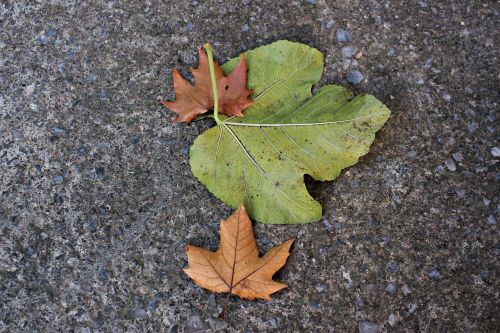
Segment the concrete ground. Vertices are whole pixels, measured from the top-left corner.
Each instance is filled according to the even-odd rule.
[[[0,332],[184,332],[207,331],[248,332],[494,332],[499,328],[499,149],[498,132],[499,75],[498,71],[499,7],[496,1],[282,1],[28,1],[6,0],[0,7]],[[172,96],[172,67],[177,66],[184,72],[196,63],[196,48],[210,40],[221,62],[244,51],[282,38],[303,42],[325,52],[325,72],[321,82],[347,85],[357,93],[373,93],[392,110],[392,116],[377,136],[370,153],[331,183],[307,182],[311,192],[324,206],[324,218],[316,224],[293,226],[254,225],[258,246],[263,251],[291,237],[296,239],[288,265],[275,276],[290,287],[274,295],[274,300],[253,302],[232,298],[224,322],[216,319],[225,298],[199,288],[181,271],[186,265],[184,246],[189,243],[214,249],[218,246],[218,224],[232,212],[191,175],[187,152],[195,137],[213,124],[208,121],[184,125],[172,125],[173,113],[160,107],[159,101]]]

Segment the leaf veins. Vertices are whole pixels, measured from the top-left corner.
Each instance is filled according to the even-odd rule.
[[[190,245],[186,247],[189,267],[183,271],[193,279],[197,285],[218,293],[227,293],[239,296],[246,299],[253,300],[257,298],[271,300],[270,295],[288,286],[287,285],[273,281],[272,276],[284,265],[289,254],[289,249],[294,240],[289,240],[284,243],[269,250],[264,256],[260,257],[255,240],[251,223],[242,203],[237,210],[227,219],[221,221],[220,230],[220,245],[218,250],[214,252],[198,247]]]

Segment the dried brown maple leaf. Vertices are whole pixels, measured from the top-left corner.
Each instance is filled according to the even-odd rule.
[[[220,221],[220,245],[218,250],[214,252],[198,247],[190,245],[186,247],[189,267],[184,270],[198,285],[215,292],[233,294],[251,300],[258,298],[270,300],[270,294],[287,287],[287,285],[273,281],[272,276],[284,265],[289,254],[289,249],[294,240],[289,240],[269,250],[264,256],[260,257],[255,240],[251,222],[242,203],[239,207],[228,219]]]
[[[194,78],[194,86],[180,75],[176,68],[173,69],[174,90],[176,98],[174,101],[162,101],[161,103],[166,107],[179,114],[174,121],[175,123],[182,122],[190,123],[194,118],[206,112],[214,107],[214,100],[207,55],[201,48],[198,49],[199,59],[198,69],[190,68]],[[219,99],[219,112],[231,116],[243,117],[242,111],[255,102],[248,98],[252,93],[253,90],[247,89],[246,59],[243,55],[239,62],[232,72],[227,77],[217,62],[214,63]]]

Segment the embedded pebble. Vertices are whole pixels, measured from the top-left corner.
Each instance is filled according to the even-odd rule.
[[[399,270],[399,266],[397,262],[393,260],[392,260],[388,262],[387,267],[388,271],[394,273],[398,271]]]
[[[49,39],[47,36],[43,35],[37,38],[37,42],[42,45],[46,45],[48,43]]]
[[[269,326],[270,324],[271,328],[277,328],[278,326],[278,320],[275,318],[271,318],[269,321]]]
[[[455,164],[454,160],[449,158],[445,162],[445,164],[448,169],[448,170],[452,171],[452,172],[457,170],[456,164]]]
[[[410,305],[409,308],[408,313],[411,314],[412,314],[417,310],[418,306],[416,303],[414,303]]]
[[[211,305],[209,306],[215,307],[217,306],[215,296],[215,294],[211,293],[208,298],[208,303]]]
[[[205,330],[208,328],[204,321],[202,319],[199,315],[191,315],[193,316],[189,316],[186,322],[186,331],[193,332],[197,332]]]
[[[141,286],[136,290],[140,293],[144,295],[148,294],[150,293],[150,289],[147,285],[143,285]]]
[[[240,29],[241,32],[246,32],[250,30],[250,26],[248,24],[244,24]]]
[[[53,183],[59,185],[63,183],[64,181],[64,177],[60,175],[56,175],[53,179]]]
[[[87,153],[87,148],[84,146],[82,146],[78,148],[77,152],[79,155],[83,155]]]
[[[137,319],[141,319],[147,317],[147,313],[145,309],[141,308],[138,308],[134,310],[134,317]]]
[[[478,166],[475,168],[475,172],[478,173],[482,173],[487,171],[489,169],[485,166]]]
[[[88,223],[88,228],[91,232],[95,232],[97,230],[97,226],[98,224],[96,220],[90,220]]]
[[[15,139],[21,139],[23,137],[22,133],[16,130],[12,130],[11,133],[12,137]]]
[[[324,219],[323,218],[322,223],[327,231],[331,231],[333,228],[332,224],[326,219]]]
[[[358,84],[363,81],[364,77],[362,73],[360,71],[354,70],[353,71],[349,71],[347,74],[347,81],[353,84]]]
[[[411,292],[408,286],[406,284],[402,286],[401,289],[402,292],[404,296],[408,296]]]
[[[66,65],[63,63],[62,63],[58,65],[57,68],[59,73],[64,74],[66,70]]]
[[[487,222],[488,225],[495,225],[496,223],[496,217],[495,219],[494,215],[489,215],[486,222]]]
[[[356,52],[357,51],[353,48],[349,46],[345,47],[343,47],[341,51],[343,57],[348,58],[350,58],[354,56]]]
[[[364,302],[362,298],[358,296],[355,301],[355,304],[357,308],[361,308],[364,307]]]
[[[426,60],[423,66],[424,69],[430,69],[432,67],[433,59],[430,59],[430,58]]]
[[[391,57],[395,55],[396,53],[396,52],[395,48],[393,48],[391,47],[388,51],[386,55],[386,56]]]
[[[470,133],[474,133],[479,127],[479,124],[474,122],[472,123],[471,123],[467,126]]]
[[[407,157],[408,156],[413,158],[417,156],[417,151],[415,150],[411,150],[407,153]]]
[[[324,291],[325,290],[325,286],[323,284],[319,284],[315,286],[316,291],[320,293]]]
[[[331,247],[327,247],[325,248],[320,248],[319,253],[322,256],[324,256],[332,252],[333,252],[333,248]]]
[[[66,134],[66,129],[62,127],[54,127],[51,129],[51,133],[55,135],[62,135]]]
[[[367,321],[360,321],[358,327],[359,333],[375,333],[380,332],[381,329],[380,325]]]
[[[462,153],[460,152],[455,152],[457,153],[453,153],[452,155],[455,160],[455,161],[460,162],[462,162],[464,158]]]
[[[393,313],[392,312],[389,316],[388,321],[391,326],[394,326],[397,322],[399,320],[398,316]]]
[[[30,96],[35,90],[35,84],[31,84],[27,86],[26,86],[24,90],[24,93],[28,96]]]
[[[152,299],[148,301],[148,308],[154,311],[155,310],[156,310],[158,306],[158,302],[159,300],[155,297],[152,298]]]
[[[312,310],[317,310],[321,308],[321,304],[316,300],[311,300],[309,303],[309,308]]]
[[[348,42],[352,40],[351,35],[345,30],[341,28],[338,28],[336,32],[336,37],[337,41],[342,42]]]
[[[429,278],[436,280],[439,280],[440,278],[440,274],[438,270],[436,269],[431,270],[428,274]]]
[[[491,150],[491,154],[495,157],[500,157],[500,147],[493,147]]]

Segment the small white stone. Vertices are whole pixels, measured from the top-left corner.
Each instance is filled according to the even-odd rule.
[[[324,291],[325,290],[325,286],[321,284],[319,284],[315,286],[316,291],[320,293]]]
[[[455,161],[460,162],[462,162],[464,158],[462,153],[460,152],[455,152],[457,153],[453,153],[452,155],[455,160]]]
[[[398,316],[393,313],[392,312],[389,316],[388,321],[391,326],[394,326],[397,322],[399,320]]]
[[[455,162],[454,163],[453,159],[447,159],[445,162],[446,167],[451,171],[456,171],[457,168]]]
[[[406,296],[410,294],[411,292],[407,285],[403,285],[401,288],[402,293],[403,291],[404,296]]]
[[[144,285],[143,285],[139,287],[138,288],[138,292],[144,295],[149,294],[150,292],[150,288],[148,286]]]
[[[493,147],[491,150],[491,154],[495,157],[500,157],[500,147]]]
[[[29,96],[34,92],[35,86],[34,84],[29,84],[31,85],[26,86],[24,91],[25,95]]]

